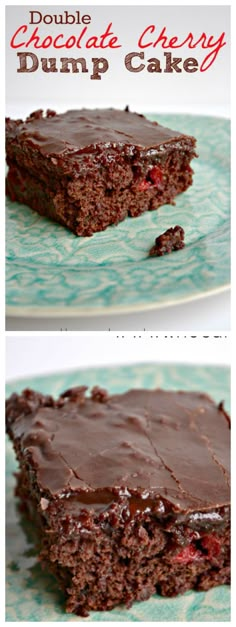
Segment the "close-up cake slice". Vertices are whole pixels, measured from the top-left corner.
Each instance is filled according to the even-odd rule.
[[[8,167],[6,190],[11,200],[26,204],[39,213],[58,222],[67,227],[77,235],[89,236],[123,220],[128,216],[135,217],[148,210],[153,210],[167,203],[174,204],[175,197],[191,185],[193,172],[189,162],[196,156],[196,138],[169,129],[147,119],[141,114],[131,113],[127,107],[124,111],[112,109],[74,110],[61,114],[48,110],[45,114],[40,110],[32,113],[25,121],[6,118],[6,150]]]
[[[208,396],[202,393],[136,389],[117,395],[111,395],[96,386],[88,397],[84,386],[65,391],[57,400],[26,388],[21,394],[12,394],[6,404],[7,432],[12,439],[19,465],[16,493],[23,509],[33,524],[38,535],[39,557],[44,567],[55,575],[66,598],[66,610],[85,617],[90,610],[109,610],[121,603],[128,607],[135,601],[147,600],[154,593],[171,597],[192,589],[205,590],[230,582],[230,495],[229,480],[230,458],[230,421],[222,403],[217,404]]]

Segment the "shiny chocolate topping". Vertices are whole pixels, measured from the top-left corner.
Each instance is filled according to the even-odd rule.
[[[125,111],[110,109],[83,109],[68,111],[62,114],[57,114],[52,111],[47,111],[45,116],[42,110],[37,111],[32,114],[24,121],[7,119],[7,139],[17,139],[17,141],[29,143],[37,148],[44,156],[54,156],[73,157],[77,154],[92,152],[101,148],[127,148],[138,147],[146,151],[154,149],[161,152],[170,143],[179,140],[186,142],[189,148],[193,149],[195,142],[193,138],[171,130],[148,120],[142,115]]]
[[[26,389],[21,395],[13,394],[7,402],[7,429],[35,473],[38,486],[43,498],[70,497],[72,506],[74,495],[83,507],[108,507],[116,495],[130,498],[130,504],[142,511],[153,506],[153,498],[159,510],[167,507],[177,512],[204,511],[229,504],[230,500],[229,475],[230,468],[229,455],[229,418],[221,403],[218,407],[206,394],[157,390],[132,390],[123,394],[110,396],[103,390],[94,387],[90,397],[86,397],[86,387],[79,387],[66,391],[57,401]]]

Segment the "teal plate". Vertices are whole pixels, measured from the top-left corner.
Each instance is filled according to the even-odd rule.
[[[225,622],[230,621],[230,590],[228,586],[220,586],[206,592],[189,592],[175,598],[169,599],[155,595],[147,601],[141,603],[137,602],[128,610],[121,606],[109,612],[91,612],[90,618],[82,618],[63,613],[64,600],[53,578],[41,570],[34,552],[31,526],[21,519],[13,494],[15,480],[12,473],[16,471],[16,463],[11,443],[7,442],[6,448],[7,458],[7,474],[6,497],[7,526],[6,559],[7,566],[6,621],[55,621],[59,622],[88,621],[179,621],[204,621]],[[130,366],[111,368],[96,368],[63,373],[13,382],[7,386],[7,396],[14,391],[20,392],[24,387],[28,386],[56,396],[69,387],[76,385],[99,385],[107,388],[115,394],[133,387],[197,390],[208,392],[218,403],[224,398],[226,410],[230,410],[230,372],[228,368],[216,367],[203,367],[171,365],[140,364]]]
[[[148,212],[137,218],[128,218],[123,222],[89,238],[77,238],[65,228],[38,215],[26,206],[7,200],[7,243],[6,288],[7,314],[21,316],[97,315],[103,313],[136,311],[172,305],[222,291],[230,285],[230,122],[220,118],[182,115],[161,115],[149,117],[157,120],[162,124],[196,137],[199,159],[194,160],[194,184],[185,193],[178,196],[175,206],[166,205],[157,211]],[[148,258],[148,252],[157,235],[179,223],[185,230],[186,247],[176,253],[159,258]]]

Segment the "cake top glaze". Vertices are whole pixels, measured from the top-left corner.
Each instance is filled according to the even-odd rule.
[[[67,391],[57,400],[26,389],[21,395],[13,394],[7,402],[7,428],[35,473],[38,486],[43,495],[53,499],[65,495],[80,495],[82,503],[109,503],[115,495],[136,497],[146,505],[149,499],[157,499],[160,507],[168,507],[178,512],[202,511],[227,505],[230,501],[229,474],[229,418],[222,405],[217,406],[210,397],[202,393],[155,390],[132,390],[123,394],[110,396],[103,390],[94,387],[89,398],[86,394],[86,387],[81,386]]]
[[[126,147],[129,152],[138,147],[146,151],[153,150],[163,151],[170,144],[180,141],[189,144],[191,148],[195,143],[195,139],[191,137],[169,129],[149,120],[141,114],[132,113],[128,110],[104,109],[83,109],[68,111],[59,115],[49,109],[44,116],[43,109],[32,113],[25,121],[19,120],[15,121],[7,118],[6,122],[7,134],[8,139],[29,143],[46,156],[54,155],[72,156],[83,153],[97,151],[101,147],[117,149]]]

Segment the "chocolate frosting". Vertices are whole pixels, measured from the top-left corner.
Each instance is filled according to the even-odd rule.
[[[21,395],[13,395],[7,402],[7,428],[14,441],[18,442],[24,457],[29,461],[36,474],[36,480],[43,497],[54,498],[64,494],[76,495],[84,503],[109,503],[112,499],[112,493],[139,498],[146,506],[150,499],[162,499],[177,511],[201,511],[230,504],[229,475],[229,419],[221,403],[218,407],[207,395],[194,392],[174,392],[159,390],[133,390],[119,395],[109,396],[102,390],[94,389],[90,398],[85,395],[86,388],[76,388],[66,392],[57,401],[28,390]]]
[[[39,149],[44,156],[54,156],[61,155],[69,157],[86,152],[98,151],[99,147],[114,148],[125,148],[130,150],[138,146],[146,151],[153,149],[161,152],[167,145],[177,141],[178,148],[178,140],[184,141],[192,150],[195,143],[195,139],[164,127],[148,120],[142,115],[125,111],[110,109],[83,109],[67,111],[61,115],[48,110],[45,117],[42,110],[32,113],[25,122],[21,120],[14,121],[7,118],[7,136],[9,140],[14,139],[21,142],[26,142]]]

